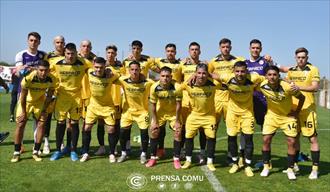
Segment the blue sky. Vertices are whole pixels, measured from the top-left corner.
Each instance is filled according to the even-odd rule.
[[[119,59],[128,54],[129,50],[129,45],[132,40],[139,39],[144,43],[144,53],[156,57],[164,57],[164,46],[171,42],[177,45],[178,57],[183,58],[188,55],[188,46],[190,42],[195,41],[201,44],[202,53],[201,58],[205,60],[209,60],[219,53],[218,43],[221,38],[226,37],[232,40],[232,54],[238,56],[249,57],[248,47],[250,39],[257,38],[263,42],[263,53],[269,53],[279,63],[285,65],[295,64],[294,53],[296,48],[304,46],[310,51],[310,62],[319,67],[321,76],[330,76],[329,63],[329,1],[294,1],[290,2],[282,1],[183,1],[55,1],[7,1],[1,0],[1,8],[0,61],[14,62],[15,54],[27,46],[26,40],[28,32],[35,31],[40,33],[42,37],[40,49],[48,52],[53,49],[52,41],[54,36],[61,34],[66,38],[66,42],[75,42],[78,46],[81,40],[90,39],[93,45],[93,51],[100,56],[104,56],[107,44],[116,44],[119,48]]]

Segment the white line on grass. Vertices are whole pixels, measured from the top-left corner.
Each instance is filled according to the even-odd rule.
[[[226,139],[229,137],[225,136],[222,136],[224,137],[219,137],[216,139],[217,141]],[[317,131],[330,131],[330,129],[317,129]],[[254,135],[260,135],[263,133],[261,132],[255,132]],[[284,131],[280,131],[278,132],[282,132]]]
[[[220,182],[213,173],[214,172],[209,171],[206,165],[202,166],[201,165],[201,169],[204,173],[209,182],[212,186],[214,190],[214,191],[219,192],[225,192],[225,190],[223,186],[222,186]]]

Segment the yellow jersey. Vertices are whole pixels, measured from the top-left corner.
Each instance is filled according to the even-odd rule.
[[[301,70],[298,66],[290,68],[287,75],[287,79],[294,82],[297,86],[310,86],[313,81],[315,81],[319,82],[320,80],[320,76],[318,68],[310,64],[308,64],[302,69]],[[305,96],[305,101],[302,110],[310,109],[315,111],[316,109],[314,98],[314,93],[312,92],[301,91],[304,96]],[[299,100],[295,98],[294,97],[293,102],[294,106],[297,107]]]
[[[208,79],[205,85],[201,86],[190,86],[186,83],[182,83],[182,89],[186,90],[190,99],[190,103],[192,108],[192,114],[199,115],[215,115],[215,102],[214,104],[215,91],[220,88],[221,88],[221,83],[219,82]]]
[[[264,80],[260,85],[260,90],[266,98],[267,102],[267,113],[270,114],[280,116],[287,116],[290,112],[292,110],[293,98],[292,96],[297,97],[302,93],[299,91],[294,93],[291,89],[290,84],[282,80],[280,80],[279,86],[275,89],[274,89],[269,85],[268,84],[268,80]]]
[[[214,58],[209,62],[208,67],[209,73],[216,73],[221,75],[224,74],[229,74],[233,72],[234,64],[238,61],[245,61],[245,59],[241,57],[237,57],[230,55],[228,60],[224,60],[220,54]],[[223,85],[223,90],[217,90],[216,95],[216,100],[221,101],[229,101],[229,93],[226,89],[227,85]]]
[[[156,109],[158,112],[160,109],[163,114],[175,114],[176,112],[176,102],[182,100],[182,92],[180,84],[177,83],[173,80],[170,84],[168,88],[166,89],[161,86],[159,81],[153,84],[150,89],[150,97],[149,99],[151,103],[156,104],[157,104],[157,108]]]
[[[59,80],[59,86],[57,90],[58,94],[67,94],[71,96],[77,97],[81,97],[82,81],[83,78],[88,68],[90,67],[85,59],[78,57],[75,62],[71,64],[66,62],[64,57],[60,57],[50,62],[52,63],[51,64],[50,68],[52,72],[56,74],[56,76]]]
[[[121,104],[121,86],[119,85],[113,84],[112,87],[111,95],[115,106],[120,106]],[[117,60],[114,65],[108,65],[107,67],[111,69],[111,71],[115,72],[117,75],[122,76],[120,75],[125,75],[125,68],[123,64],[119,61]]]
[[[132,61],[136,61],[140,63],[141,73],[146,77],[148,77],[149,69],[154,70],[156,69],[155,62],[154,64],[154,59],[146,55],[141,55],[141,56],[140,60],[133,60],[126,58],[123,62],[124,67],[125,65],[125,75],[128,76],[129,76],[129,65]]]
[[[112,86],[113,82],[119,78],[119,76],[115,73],[109,78],[107,78],[105,74],[104,77],[99,77],[95,75],[95,73],[94,69],[89,69],[87,74],[89,82],[90,92],[91,92],[90,105],[105,106],[113,107],[114,105],[112,97],[111,98]]]
[[[227,75],[221,75],[220,78],[223,83],[227,86],[229,94],[228,110],[230,110],[235,113],[239,114],[243,114],[247,111],[253,111],[253,94],[254,88],[260,84],[260,83],[266,78],[257,74],[247,74],[246,80],[243,84],[239,84],[235,77],[234,73]]]
[[[48,74],[46,78],[43,80],[39,79],[37,75],[37,71],[32,71],[31,73],[26,76],[22,79],[21,84],[22,89],[24,89],[28,90],[27,101],[27,102],[31,103],[43,101],[46,99],[46,94],[49,89],[56,89],[58,85],[58,80],[54,75],[50,74]]]
[[[180,64],[181,64],[180,60],[176,60],[173,62],[171,62],[167,59],[166,59],[159,58],[155,59],[155,65],[160,69],[165,66],[171,68],[172,72],[172,79],[179,83],[181,83],[182,79],[181,81],[182,74],[181,76],[181,69]]]
[[[150,80],[145,80],[137,82],[138,83],[134,82],[129,78],[131,77],[123,76],[119,78],[119,80],[115,83],[117,84],[121,84],[122,87],[124,92],[124,97],[122,106],[123,112],[129,111],[130,112],[135,113],[139,113],[148,112],[148,99],[150,92],[150,88],[154,81]]]

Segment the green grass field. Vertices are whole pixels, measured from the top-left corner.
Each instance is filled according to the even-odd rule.
[[[286,166],[286,153],[287,148],[285,138],[283,133],[277,133],[273,140],[272,149],[272,158],[273,168],[269,177],[263,178],[259,176],[260,171],[256,171],[254,177],[250,178],[246,177],[243,170],[233,175],[228,174],[229,167],[226,166],[226,157],[227,141],[224,127],[222,124],[217,134],[218,139],[216,147],[216,163],[217,170],[213,174],[207,171],[202,167],[197,165],[188,170],[174,170],[172,163],[172,133],[167,130],[166,143],[166,159],[158,161],[157,167],[147,168],[139,163],[138,157],[139,151],[139,143],[133,143],[133,155],[129,160],[123,163],[110,164],[107,157],[98,157],[92,156],[91,160],[85,163],[77,162],[72,162],[68,156],[52,163],[49,159],[50,155],[44,157],[43,162],[35,162],[31,157],[33,142],[32,120],[28,123],[25,131],[24,144],[26,151],[21,157],[21,161],[17,163],[10,163],[14,147],[13,144],[13,136],[15,128],[15,123],[9,123],[9,109],[10,95],[0,94],[0,131],[10,131],[10,136],[4,142],[0,144],[0,191],[112,191],[136,191],[127,185],[127,178],[132,174],[138,173],[144,175],[147,183],[140,191],[220,191],[221,187],[226,191],[330,191],[330,131],[329,110],[318,108],[319,136],[319,140],[321,151],[320,176],[318,180],[309,180],[308,177],[311,167],[311,162],[301,162],[300,165],[301,170],[296,181],[288,181],[286,174],[281,172]],[[261,159],[261,152],[262,138],[260,134],[260,129],[258,126],[254,138],[255,147],[254,158],[254,163]],[[97,150],[96,127],[93,129],[91,147],[92,153]],[[301,151],[310,154],[308,140],[303,137]],[[51,132],[51,148],[55,149],[55,122],[53,122]],[[132,136],[138,135],[138,130],[133,129]],[[195,149],[199,146],[197,138],[195,141]],[[81,138],[79,138],[79,147],[81,143]],[[221,183],[214,182],[215,179]]]

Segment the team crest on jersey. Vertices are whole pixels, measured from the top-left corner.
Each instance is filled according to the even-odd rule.
[[[264,63],[263,59],[262,61],[261,59],[259,62],[260,65],[263,65]]]

